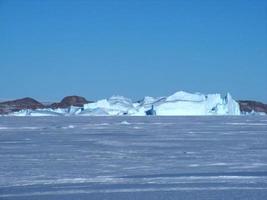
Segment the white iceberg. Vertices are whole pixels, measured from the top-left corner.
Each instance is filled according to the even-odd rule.
[[[220,94],[212,94],[206,95],[198,93],[193,94],[182,91],[179,91],[170,96],[166,97],[152,98],[154,97],[146,97],[141,101],[134,103],[129,99],[118,96],[109,98],[111,99],[106,99],[84,105],[84,112],[92,111],[97,108],[101,110],[109,115],[123,115],[142,116],[146,115],[146,111],[150,110],[153,107],[156,115],[163,116],[191,115],[240,115],[239,104],[232,98],[230,94],[227,94],[225,98],[222,98]]]
[[[137,111],[131,100],[127,98],[120,96],[112,96],[111,98],[107,99],[100,100],[96,102],[92,103],[89,103],[84,105],[84,110],[80,113],[84,116],[86,112],[87,114],[85,115],[90,115],[90,111],[95,114],[92,115],[101,115],[102,115],[106,113],[106,115],[127,115],[135,113]]]
[[[58,109],[55,110],[51,109],[40,109],[32,110],[26,109],[28,110],[21,110],[17,112],[10,113],[9,116],[59,116],[66,115],[64,114],[67,113],[62,110],[61,112],[57,112],[60,110]]]

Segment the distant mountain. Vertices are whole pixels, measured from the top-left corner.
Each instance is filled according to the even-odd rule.
[[[238,103],[239,103],[240,111],[243,113],[248,113],[255,112],[266,113],[267,115],[267,104],[262,103],[257,101],[245,100],[239,100]]]
[[[92,102],[87,100],[83,97],[77,96],[68,96],[64,98],[63,98],[61,102],[57,103],[53,103],[49,105],[45,105],[32,98],[27,97],[25,98],[14,100],[0,102],[0,113],[1,115],[19,111],[22,110],[30,110],[43,109],[47,109],[51,108],[52,109],[62,108],[67,108],[71,106],[81,107],[85,104]]]
[[[83,105],[88,103],[92,103],[94,101],[89,101],[84,98],[85,97],[77,96],[66,96],[68,97],[64,97],[60,103],[54,103],[47,107],[53,108],[51,109],[62,108],[67,108],[71,106],[82,107],[83,107]]]
[[[31,110],[37,109],[41,109],[46,107],[41,103],[32,98],[26,97],[27,98],[17,99],[17,100],[1,102],[0,105],[0,114],[7,114],[11,112],[14,112],[26,109],[33,109]]]

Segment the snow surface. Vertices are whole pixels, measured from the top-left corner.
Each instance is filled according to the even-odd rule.
[[[129,200],[133,199],[184,200],[207,199],[211,200],[224,199],[251,199],[262,200],[267,198],[267,116],[247,116],[241,117],[225,116],[213,117],[208,117],[51,117],[22,117],[0,117],[0,199],[12,199],[21,200],[36,199],[41,200],[100,199],[113,200],[124,199]]]
[[[69,109],[59,109],[51,110],[53,109],[24,110],[10,114],[13,116],[47,116],[70,115],[93,116],[115,116],[119,115],[140,116],[145,116],[147,111],[153,107],[156,115],[160,116],[197,115],[240,115],[239,104],[233,99],[229,93],[223,99],[220,94],[210,94],[206,95],[198,93],[193,94],[182,91],[179,91],[174,94],[167,97],[161,97],[157,98],[151,97],[145,97],[142,101],[134,102],[130,99],[120,96],[113,96],[108,99],[104,99],[91,103],[85,104],[83,108],[72,107]]]

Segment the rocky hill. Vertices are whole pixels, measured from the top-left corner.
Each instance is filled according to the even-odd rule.
[[[51,107],[52,109],[61,108],[67,108],[71,106],[81,107],[85,104],[92,102],[87,100],[83,97],[79,96],[66,96],[68,97],[64,97],[61,102],[58,103],[54,103],[47,107]]]
[[[17,100],[1,102],[0,105],[0,114],[7,114],[11,112],[14,112],[25,109],[41,109],[46,107],[41,103],[37,101],[34,99],[27,97],[28,98],[17,99]]]
[[[267,115],[267,104],[262,103],[257,101],[245,100],[239,100],[238,102],[240,107],[240,111],[243,113],[249,113],[255,111],[253,112],[257,112],[266,113]]]
[[[0,114],[6,114],[22,110],[28,109],[33,110],[46,108],[50,108],[54,109],[59,108],[67,108],[71,106],[82,107],[84,104],[92,102],[87,100],[83,97],[77,96],[68,96],[64,98],[63,98],[61,102],[57,103],[53,103],[50,105],[44,105],[36,100],[32,98],[27,97],[25,98],[15,100],[0,102]]]

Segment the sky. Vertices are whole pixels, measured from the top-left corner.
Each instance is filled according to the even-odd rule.
[[[68,95],[80,95],[85,97],[89,100],[95,100],[117,95],[121,95],[137,100],[145,96],[166,96],[180,90],[191,92],[232,94],[235,99],[249,99],[267,102],[267,0],[202,0],[104,0],[0,0],[0,99],[14,99],[28,96],[44,101],[57,101]]]

